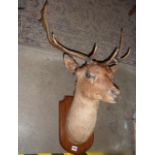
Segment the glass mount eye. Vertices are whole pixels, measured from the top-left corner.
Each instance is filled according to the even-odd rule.
[[[95,79],[95,75],[91,73],[89,72],[91,71],[86,71],[85,76],[87,79]]]

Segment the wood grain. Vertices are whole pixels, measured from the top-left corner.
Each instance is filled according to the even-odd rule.
[[[72,103],[73,97],[74,96],[65,96],[63,100],[59,102],[59,140],[61,145],[64,149],[70,153],[78,155],[85,153],[91,146],[93,143],[94,138],[94,134],[92,134],[88,140],[84,143],[79,145],[72,144],[67,137],[65,130],[65,127],[66,117],[68,113],[70,107]]]

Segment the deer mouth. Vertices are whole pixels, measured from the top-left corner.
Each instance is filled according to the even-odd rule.
[[[118,102],[118,95],[113,95],[110,102],[112,104],[114,104]]]

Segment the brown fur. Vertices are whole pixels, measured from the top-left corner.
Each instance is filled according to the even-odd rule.
[[[102,101],[110,103],[115,103],[115,97],[119,94],[119,90],[116,85],[112,82],[112,78],[113,72],[111,69],[106,67],[107,66],[91,63],[93,64],[86,65],[77,69],[75,74],[77,79],[76,83],[76,87],[73,102],[71,108],[68,114],[66,125],[66,130],[69,138],[71,142],[75,144],[79,144],[83,143],[87,140],[94,130],[96,122],[97,116],[97,112],[99,104],[99,101]],[[86,77],[86,72],[89,72],[88,71],[95,76],[95,79]]]

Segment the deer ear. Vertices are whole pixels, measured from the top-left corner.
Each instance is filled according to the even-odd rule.
[[[73,73],[74,73],[77,68],[78,68],[78,64],[75,59],[71,56],[67,54],[64,54],[63,57],[64,62],[65,66],[67,69],[68,70]]]
[[[117,65],[114,65],[110,67],[110,68],[113,74],[114,73],[116,72],[118,68]]]

